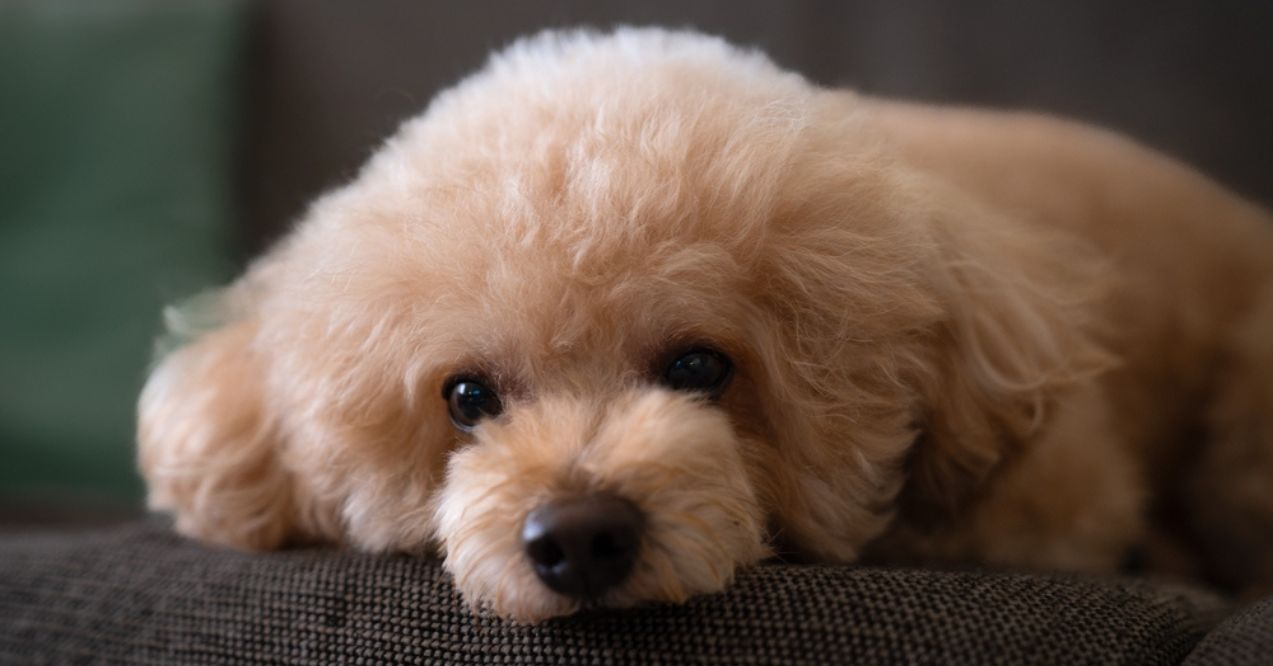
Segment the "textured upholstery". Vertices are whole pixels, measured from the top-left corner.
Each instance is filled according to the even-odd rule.
[[[378,557],[321,548],[268,554],[246,554],[205,547],[175,537],[160,523],[144,523],[91,532],[6,535],[0,538],[0,663],[517,663],[956,663],[980,664],[1179,663],[1202,638],[1224,606],[1204,592],[1141,580],[812,566],[767,565],[745,573],[728,592],[679,606],[658,606],[620,612],[598,612],[536,626],[517,626],[468,611],[435,561],[402,556]]]
[[[1186,662],[1186,666],[1215,666],[1231,664],[1273,664],[1273,598],[1267,598],[1238,611],[1209,633],[1191,654]]]

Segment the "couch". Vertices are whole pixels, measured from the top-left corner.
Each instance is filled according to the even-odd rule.
[[[151,520],[92,530],[10,532],[0,537],[0,663],[252,664],[344,664],[430,663],[443,664],[862,664],[885,663],[932,664],[1268,664],[1273,658],[1273,599],[1242,607],[1199,588],[1161,580],[1004,572],[771,564],[744,571],[729,590],[678,606],[658,605],[623,611],[594,611],[533,626],[511,624],[467,607],[436,560],[402,555],[369,555],[322,547],[251,555],[202,545],[177,537],[163,520]]]

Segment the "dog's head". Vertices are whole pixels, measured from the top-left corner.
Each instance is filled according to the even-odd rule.
[[[298,229],[216,299],[221,322],[161,361],[141,397],[141,461],[155,507],[174,510],[181,531],[215,541],[262,549],[299,539],[341,540],[367,549],[440,550],[465,597],[507,616],[531,620],[572,612],[582,604],[675,600],[723,588],[735,572],[783,546],[822,559],[849,561],[891,521],[902,489],[934,502],[948,501],[987,473],[1094,351],[1084,334],[1075,277],[1040,234],[1011,233],[984,210],[893,161],[853,96],[820,90],[760,57],[701,36],[624,30],[614,35],[550,35],[517,44],[402,129],[350,185],[319,200]]]

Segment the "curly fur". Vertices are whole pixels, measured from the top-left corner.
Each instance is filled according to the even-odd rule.
[[[572,612],[578,605],[537,583],[515,538],[524,515],[547,498],[596,488],[623,493],[651,518],[635,574],[603,602],[677,601],[726,587],[735,571],[778,551],[824,560],[973,561],[1012,566],[1111,571],[1132,547],[1146,548],[1155,566],[1245,585],[1265,584],[1273,544],[1273,237],[1267,215],[1178,164],[1110,134],[1042,117],[913,106],[815,87],[758,55],[692,33],[624,29],[611,34],[552,32],[516,43],[404,125],[350,184],[319,199],[294,231],[216,299],[222,322],[161,360],[140,400],[140,462],[154,508],[173,511],[184,534],[256,550],[319,539],[378,551],[439,552],[469,601],[528,622]],[[707,341],[734,357],[737,377],[718,404],[658,389],[650,369],[669,349]],[[451,374],[477,370],[496,382],[509,410],[467,436],[450,426],[440,388]]]

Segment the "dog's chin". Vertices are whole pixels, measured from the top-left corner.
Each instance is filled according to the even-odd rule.
[[[546,399],[524,407],[510,409],[501,420],[480,427],[472,444],[453,455],[435,506],[436,533],[445,553],[445,565],[467,602],[509,619],[528,623],[573,613],[586,606],[621,608],[649,602],[677,602],[727,588],[737,570],[767,556],[762,515],[739,451],[741,444],[723,414],[699,400],[658,390],[633,391],[602,406],[568,399]],[[549,500],[598,491],[616,494],[634,502],[644,516],[644,529],[632,573],[621,583],[588,602],[555,593],[536,577],[518,536],[528,512]]]

